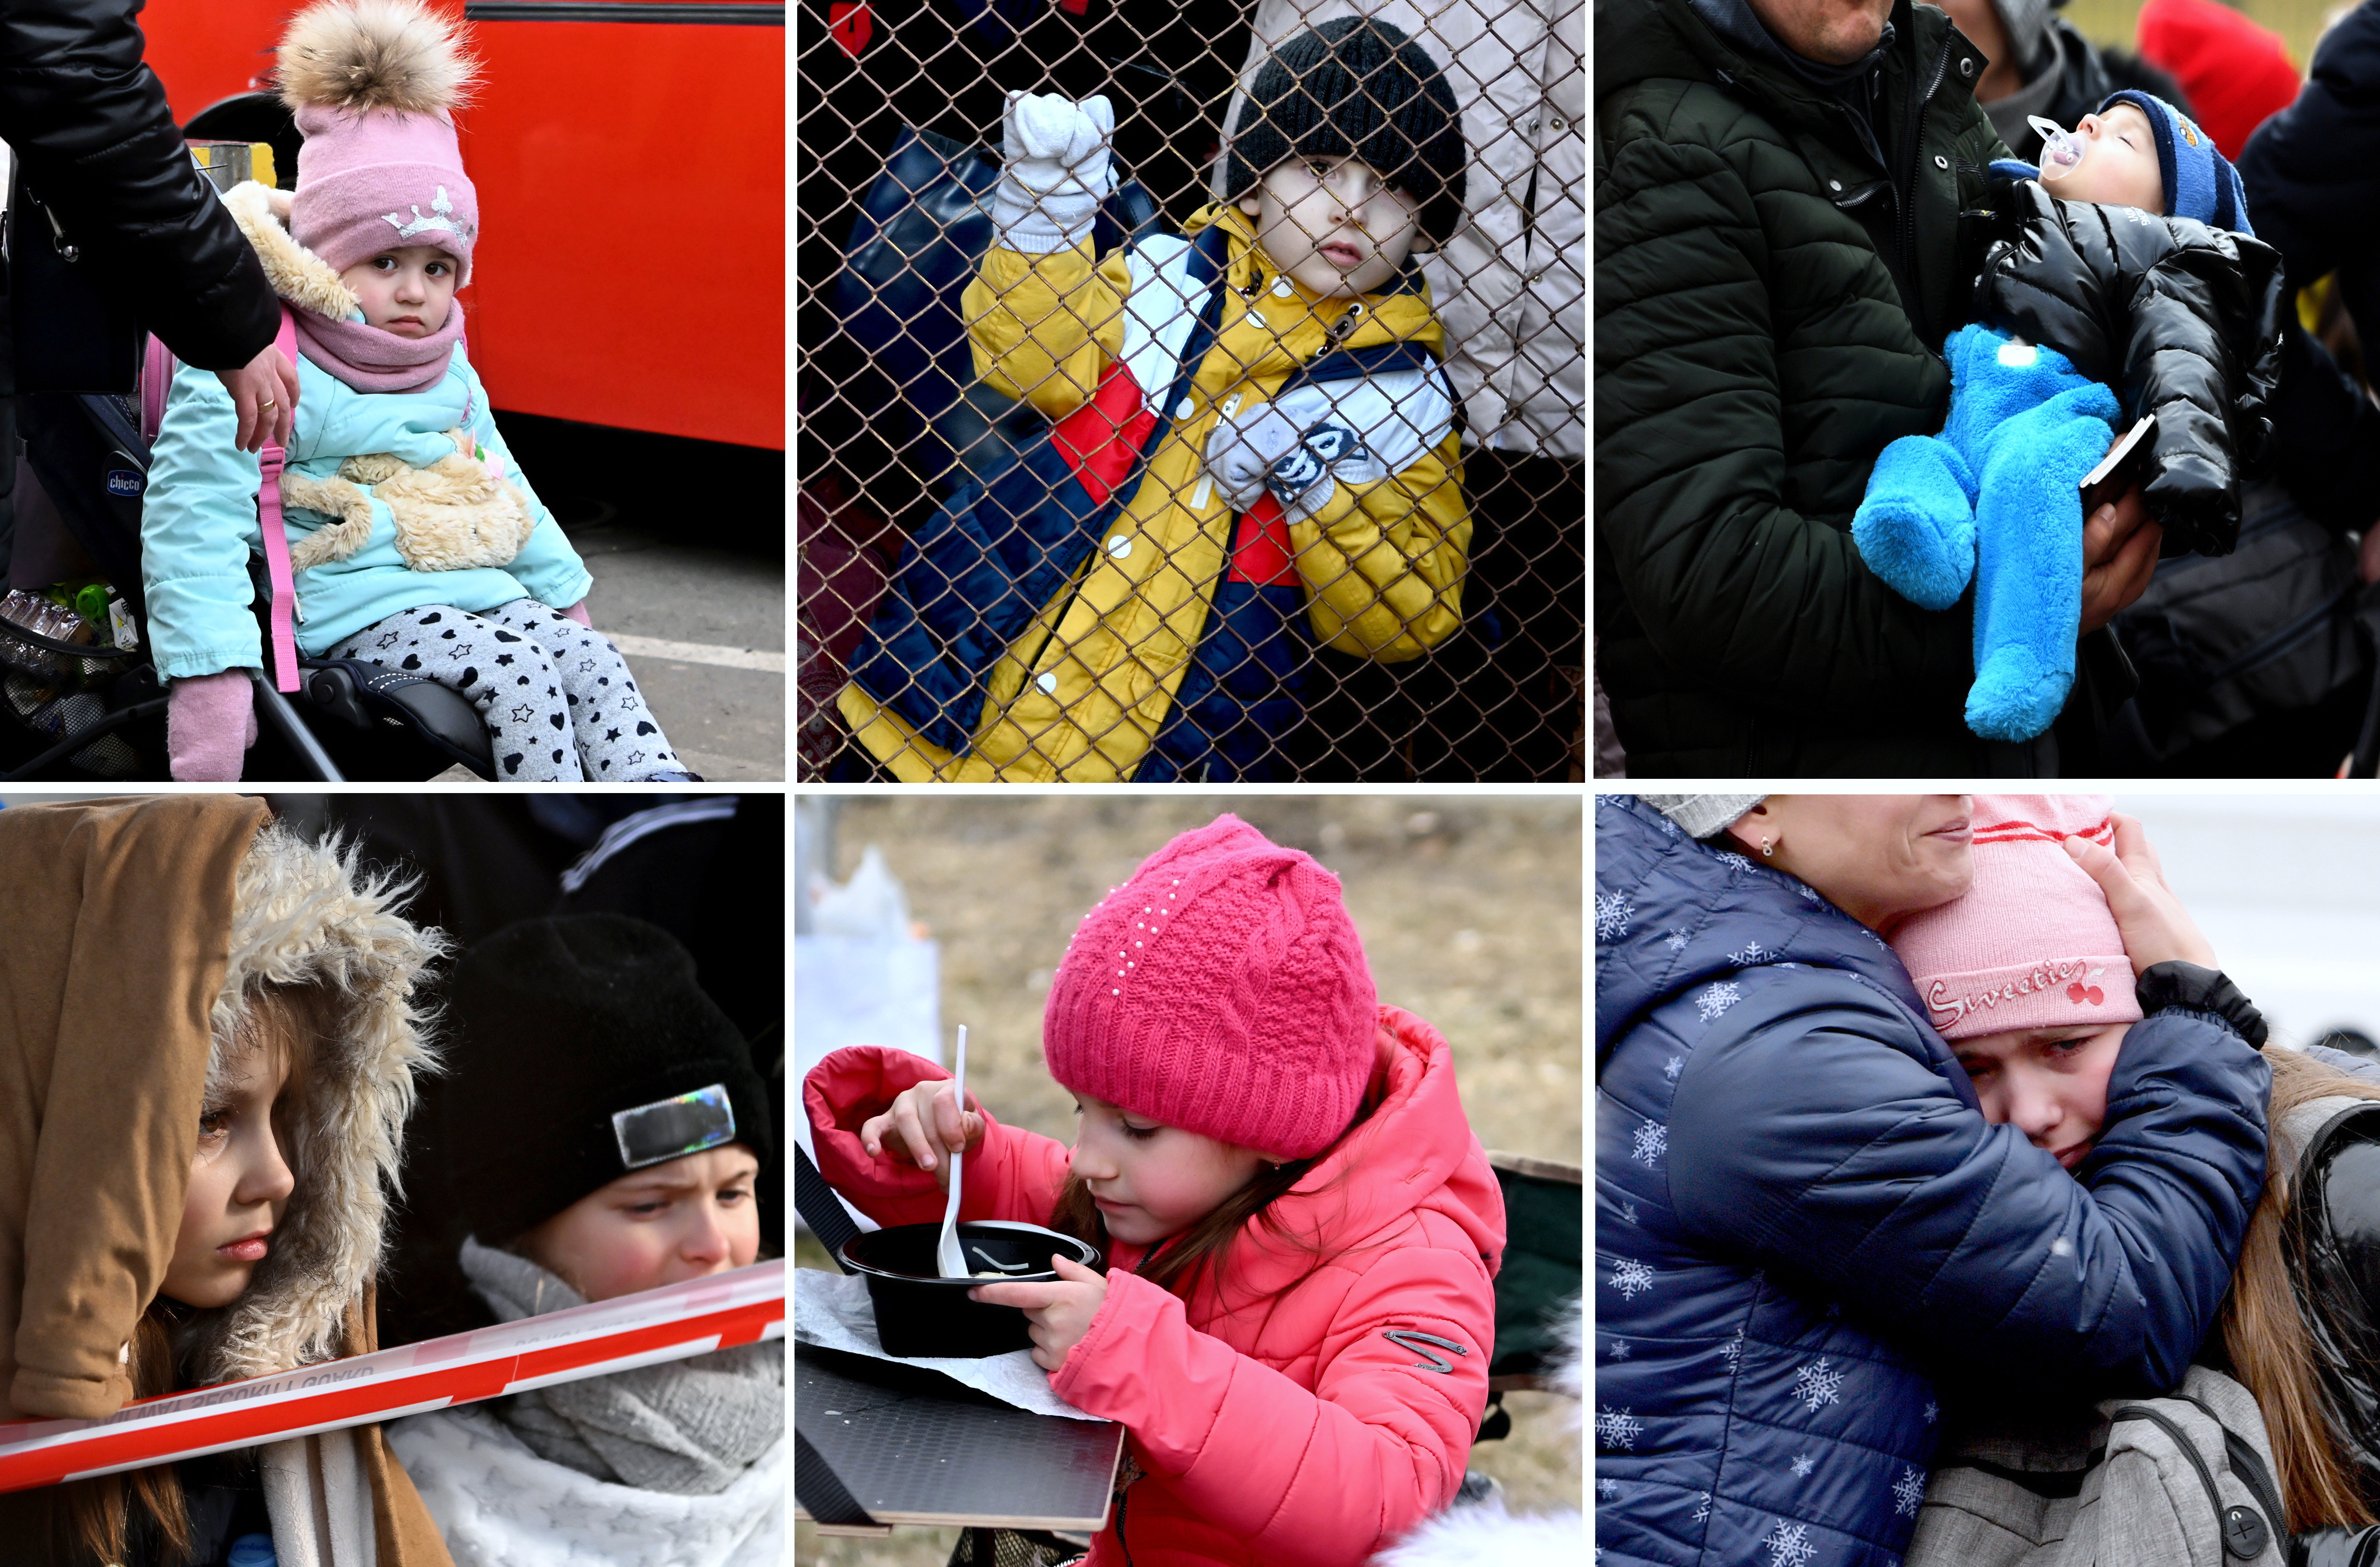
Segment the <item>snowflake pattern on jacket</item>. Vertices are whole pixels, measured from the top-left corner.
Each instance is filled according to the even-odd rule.
[[[1598,1476],[1597,1546],[1608,1567],[1897,1567],[1940,1427],[1937,1396],[1918,1357],[1928,1351],[2005,1376],[2030,1372],[2129,1391],[2178,1373],[2217,1309],[2262,1169],[2262,1060],[2223,1025],[2179,1012],[2135,1024],[2123,1063],[2128,1172],[2190,1170],[2183,1190],[2153,1197],[2080,1184],[2013,1127],[1991,1127],[1890,949],[1797,878],[1687,838],[1633,796],[1597,797],[1597,894],[1607,911],[1625,903],[1627,932],[1597,943],[1597,1329],[1630,1350],[1597,1360]],[[2075,1238],[2064,1257],[2027,1236]],[[2156,1084],[2192,1082],[2187,1100]]]

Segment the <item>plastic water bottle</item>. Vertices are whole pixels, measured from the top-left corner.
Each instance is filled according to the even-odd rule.
[[[264,1534],[248,1534],[233,1541],[227,1559],[227,1567],[277,1567],[277,1558],[271,1537]]]
[[[2087,152],[2089,144],[2048,119],[2036,115],[2029,115],[2026,122],[2043,140],[2044,145],[2039,163],[2044,179],[2064,178],[2080,165]]]

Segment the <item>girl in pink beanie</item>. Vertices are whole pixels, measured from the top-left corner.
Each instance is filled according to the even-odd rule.
[[[1087,1560],[1098,1567],[1293,1561],[1360,1564],[1451,1499],[1485,1407],[1505,1220],[1497,1183],[1461,1109],[1448,1043],[1421,1019],[1378,1002],[1360,942],[1330,871],[1229,815],[1165,845],[1082,921],[1058,967],[1045,1014],[1043,1044],[1052,1075],[1075,1094],[1081,1121],[1074,1148],[1001,1124],[976,1101],[960,1108],[941,1070],[906,1052],[860,1047],[831,1053],[804,1081],[820,1168],[838,1192],[881,1223],[940,1221],[951,1150],[965,1152],[961,1218],[1038,1222],[1090,1239],[1107,1253],[1106,1275],[1059,1261],[1060,1282],[981,1285],[975,1298],[1023,1307],[1054,1391],[1087,1413],[1122,1422],[1132,1435],[1123,1494]]]
[[[1987,1121],[2014,1125],[2072,1173],[2081,1169],[2108,1121],[2108,1086],[2127,1034],[2143,1016],[2141,986],[2110,893],[2136,923],[2153,921],[2161,932],[2155,950],[2183,954],[2151,969],[2158,994],[2177,982],[2168,969],[2212,974],[2214,956],[2168,891],[2137,823],[2115,816],[2106,796],[1976,796],[1973,814],[1974,880],[1967,894],[1909,918],[1890,937],[1932,1021],[1967,1073]],[[2226,981],[2222,998],[2239,1008],[2234,1026],[2252,1043],[2263,1043],[2262,1021]],[[2208,998],[2193,1003],[2217,1011]]]
[[[278,479],[294,587],[294,650],[310,658],[345,659],[448,686],[473,702],[489,732],[498,781],[673,781],[688,779],[613,644],[592,629],[583,602],[592,578],[509,456],[465,347],[465,318],[454,293],[469,279],[481,216],[461,158],[453,111],[466,101],[474,67],[447,22],[416,0],[321,0],[292,20],[279,54],[282,93],[304,135],[293,194],[247,182],[224,196],[284,304],[284,343],[294,346],[301,395]],[[237,781],[255,733],[250,676],[265,661],[249,565],[265,549],[258,502],[267,469],[237,445],[237,415],[219,381],[184,368],[169,390],[143,505],[142,562],[151,653],[169,689],[168,759],[176,780]]]

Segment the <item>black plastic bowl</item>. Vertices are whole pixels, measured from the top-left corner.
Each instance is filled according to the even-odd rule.
[[[881,1346],[889,1355],[978,1358],[1031,1347],[1029,1325],[1021,1308],[971,1301],[966,1292],[978,1284],[998,1282],[1055,1282],[1052,1257],[1062,1255],[1086,1267],[1097,1267],[1099,1252],[1090,1245],[1036,1225],[1005,1221],[965,1221],[956,1225],[956,1236],[968,1267],[980,1271],[1002,1264],[1002,1280],[940,1278],[935,1257],[941,1227],[939,1223],[897,1226],[856,1235],[841,1247],[842,1261],[867,1280]]]

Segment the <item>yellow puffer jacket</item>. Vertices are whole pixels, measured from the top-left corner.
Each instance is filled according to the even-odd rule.
[[[1158,414],[1171,423],[1106,541],[994,667],[970,749],[957,756],[932,744],[854,683],[844,687],[838,705],[861,742],[901,781],[1123,782],[1134,778],[1166,718],[1205,630],[1214,592],[1232,559],[1238,516],[1203,470],[1203,454],[1218,415],[1266,403],[1297,370],[1325,354],[1408,342],[1442,354],[1442,334],[1424,287],[1355,299],[1314,298],[1286,281],[1255,291],[1274,273],[1238,208],[1220,203],[1196,214],[1185,233],[1220,225],[1230,236],[1225,322],[1196,370],[1189,396]],[[1313,636],[1321,645],[1390,663],[1415,658],[1457,629],[1471,521],[1462,494],[1458,436],[1451,431],[1400,471],[1372,483],[1341,483],[1308,516],[1287,527]],[[991,249],[962,299],[978,371],[988,383],[1060,420],[1087,403],[1123,349],[1130,271],[1121,249],[1095,263],[1087,244],[1043,255]],[[1331,330],[1353,310],[1358,322],[1334,339]]]

